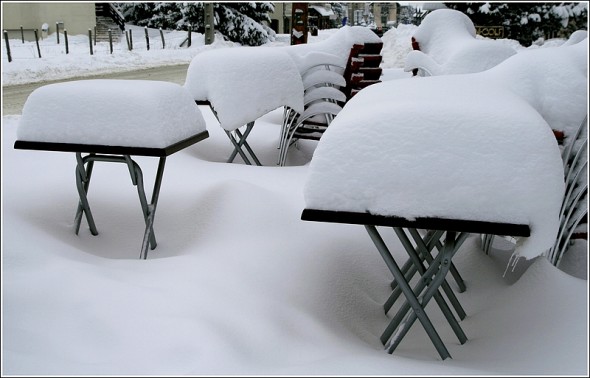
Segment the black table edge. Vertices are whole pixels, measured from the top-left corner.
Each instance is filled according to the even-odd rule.
[[[374,215],[369,213],[323,210],[305,208],[301,215],[301,219],[305,221],[311,221],[352,224],[382,226],[436,230],[486,234],[530,237],[530,225],[522,224],[493,222],[455,219],[428,217],[422,217],[411,220],[402,217],[392,216]]]
[[[209,137],[208,131],[204,131],[190,137],[163,148],[138,147],[101,145],[89,144],[61,143],[31,141],[17,140],[14,144],[14,149],[39,150],[49,151],[70,152],[93,153],[113,154],[120,155],[131,155],[148,156],[165,157],[196,143]]]

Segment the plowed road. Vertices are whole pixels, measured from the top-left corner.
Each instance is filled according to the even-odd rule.
[[[3,87],[2,103],[3,113],[5,115],[22,114],[22,109],[25,102],[32,91],[41,86],[57,82],[87,79],[118,79],[141,80],[148,80],[167,81],[183,85],[185,81],[188,64],[181,64],[183,65],[166,66],[126,72],[104,74],[66,79],[54,81],[49,81],[29,84],[6,86]]]

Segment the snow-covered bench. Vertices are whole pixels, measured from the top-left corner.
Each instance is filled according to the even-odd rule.
[[[415,320],[419,319],[443,360],[450,355],[425,312],[428,301],[434,297],[461,344],[467,339],[445,300],[438,293],[451,266],[452,257],[470,232],[515,236],[518,240],[515,256],[530,259],[542,254],[553,245],[559,225],[559,210],[564,191],[563,170],[559,148],[545,120],[529,103],[503,86],[487,82],[483,92],[479,75],[473,74],[390,81],[374,85],[361,91],[343,109],[330,125],[316,148],[304,189],[305,209],[302,214],[303,220],[364,225],[406,299],[380,338],[389,352],[393,352]],[[393,227],[415,269],[423,277],[412,291],[408,277],[400,268],[377,230],[377,226]],[[442,234],[446,234],[439,254],[431,257],[432,241],[437,242]],[[450,302],[458,313],[462,310],[458,302]],[[424,235],[418,229],[430,230]]]
[[[128,166],[133,184],[136,185],[146,224],[140,258],[147,258],[148,244],[153,250],[156,246],[153,224],[166,157],[208,137],[205,122],[197,106],[183,87],[173,83],[137,80],[82,80],[46,85],[35,90],[26,101],[20,121],[14,148],[20,149],[75,152],[77,161],[76,182],[80,199],[75,222],[75,232],[78,233],[83,213],[86,217],[92,235],[98,234],[86,195],[95,161],[124,163]],[[143,185],[143,176],[139,165],[131,159],[132,155],[159,157],[159,162],[151,202],[147,202]]]

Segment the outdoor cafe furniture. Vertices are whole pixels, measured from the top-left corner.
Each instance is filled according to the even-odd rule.
[[[417,318],[443,360],[451,356],[437,330],[426,311],[427,304],[433,297],[461,345],[468,340],[451,309],[451,305],[461,320],[465,315],[457,297],[448,297],[445,280],[459,247],[470,234],[510,235],[518,239],[515,257],[534,258],[551,247],[557,234],[559,209],[564,191],[563,170],[559,149],[550,128],[537,111],[516,95],[500,87],[488,86],[487,91],[481,91],[475,75],[419,78],[383,82],[364,89],[351,99],[325,132],[315,151],[304,188],[305,207],[301,216],[302,220],[362,225],[385,262],[405,299],[382,334],[381,340],[389,353],[394,352]],[[380,235],[391,226],[408,256],[409,266],[421,276],[417,283],[400,265],[391,252],[395,245]],[[440,242],[440,250],[434,254],[435,245]]]
[[[302,58],[306,65],[299,65],[304,89],[304,111],[301,113],[289,107],[285,107],[279,145],[279,153],[278,166],[285,166],[288,150],[293,141],[300,139],[320,140],[321,136],[335,116],[339,113],[347,99],[343,91],[347,84],[343,75],[345,67],[340,64],[340,57],[330,54],[319,52],[310,52]]]
[[[136,186],[146,226],[142,242],[140,258],[146,259],[149,245],[153,250],[157,245],[153,226],[166,160],[168,156],[208,137],[205,122],[198,108],[188,93],[182,86],[166,82],[135,80],[82,80],[47,85],[36,89],[26,101],[18,128],[14,149],[74,152],[77,163],[75,173],[79,202],[75,220],[75,231],[77,235],[84,214],[93,235],[98,234],[87,196],[94,162],[111,162],[122,163],[128,167],[132,182]],[[147,201],[143,183],[143,175],[140,166],[132,159],[132,155],[158,157],[159,161],[152,194],[151,201]]]
[[[262,165],[247,140],[256,120],[262,116],[280,107],[287,106],[301,112],[303,111],[303,85],[298,68],[288,54],[282,49],[263,47],[233,47],[208,50],[196,55],[191,62],[188,69],[185,87],[199,105],[209,105],[234,148],[227,162],[232,162],[238,154],[246,164]]]

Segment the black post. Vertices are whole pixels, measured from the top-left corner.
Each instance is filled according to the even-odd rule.
[[[60,23],[56,22],[56,32],[57,44],[61,43],[60,42],[59,37],[59,24]]]
[[[92,38],[92,30],[90,29],[88,29],[89,45],[90,51],[90,55],[93,55]]]
[[[133,44],[132,31],[130,28],[129,33],[129,38],[130,46],[130,50],[133,50]]]
[[[113,51],[112,38],[112,33],[111,29],[108,29],[109,40],[110,52],[112,55]]]
[[[145,34],[147,50],[149,51],[150,49],[149,39],[148,30],[146,26],[145,28]]]
[[[68,40],[67,31],[68,30],[64,29],[64,36],[65,44],[66,54],[69,54],[69,47]]]
[[[10,49],[9,42],[8,34],[6,30],[4,30],[3,33],[4,35],[6,48],[7,52],[8,62],[11,62],[12,60]]]
[[[129,39],[129,35],[128,31],[125,31],[125,33],[126,41],[128,46],[128,50],[131,50],[130,40]]]
[[[96,45],[97,32],[97,28],[95,25],[94,27],[94,45]]]
[[[205,44],[208,45],[214,43],[214,4],[208,2],[204,4],[205,34]]]
[[[163,33],[162,28],[159,28],[161,38],[162,42],[162,48],[165,49],[165,41]]]
[[[192,29],[190,25],[189,24],[188,31],[188,47],[191,47],[191,39]]]
[[[34,31],[36,43],[37,48],[39,56],[40,59],[41,57],[41,53],[39,45],[38,36],[38,31],[36,28]]]
[[[23,44],[25,43],[24,36],[24,32],[22,24],[21,26],[20,24],[21,38]]]

